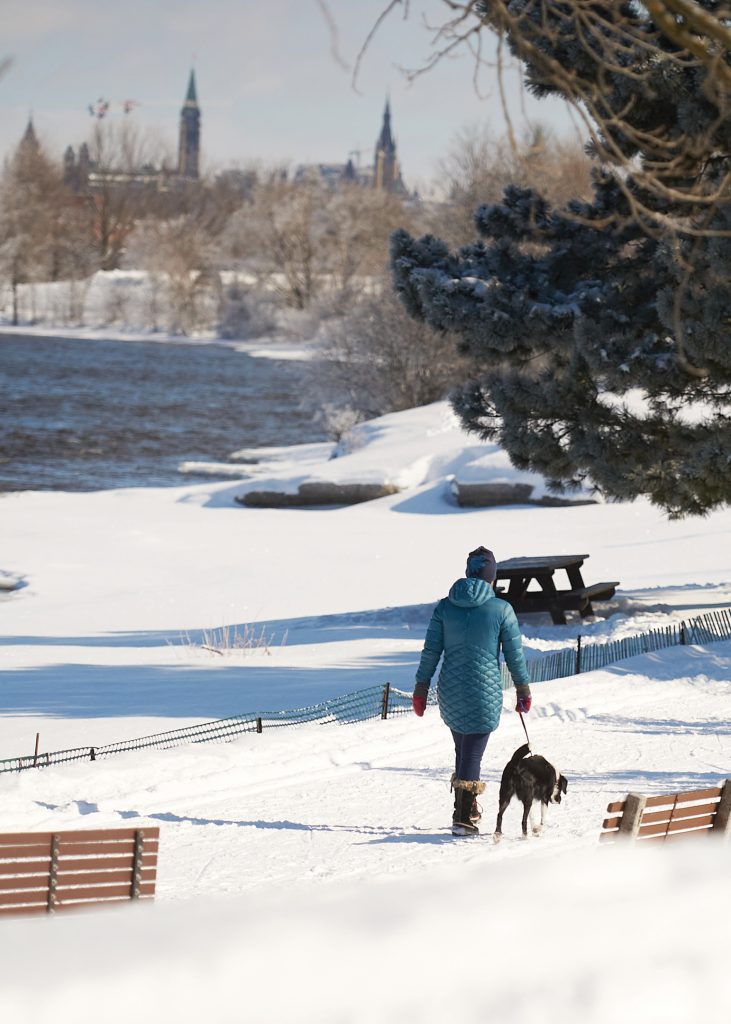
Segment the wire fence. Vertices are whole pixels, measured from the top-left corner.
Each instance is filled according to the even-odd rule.
[[[389,682],[298,709],[236,716],[105,745],[80,747],[51,752],[34,753],[0,760],[0,774],[73,762],[97,760],[120,753],[150,749],[163,750],[190,743],[227,742],[244,733],[261,733],[266,729],[298,726],[305,723],[332,724],[351,724],[377,718],[385,719],[411,710],[411,693],[396,689]],[[573,646],[527,662],[531,683],[539,683],[598,669],[626,658],[685,644],[705,644],[731,638],[731,610],[705,613],[700,617],[618,640],[584,643],[580,635]],[[507,691],[513,684],[507,665],[501,664],[502,687]],[[429,696],[428,704],[436,704],[437,696],[434,688]]]

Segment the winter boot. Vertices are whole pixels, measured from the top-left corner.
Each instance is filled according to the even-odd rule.
[[[473,797],[470,809],[470,820],[473,824],[477,824],[481,820],[482,814],[482,807],[478,803],[475,797]]]
[[[450,792],[454,792],[454,803],[452,821],[453,825],[459,823],[460,813],[460,802],[461,804],[460,790],[455,788],[455,783],[457,779],[456,773],[452,773],[450,781]]]
[[[485,783],[477,781],[453,778],[452,785],[455,791],[455,806],[452,825],[452,833],[459,836],[480,835],[476,824],[471,820],[472,816],[473,803],[477,803],[474,798],[485,790]]]

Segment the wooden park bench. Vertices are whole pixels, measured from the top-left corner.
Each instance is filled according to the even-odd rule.
[[[497,563],[496,594],[511,604],[516,613],[550,612],[554,624],[566,624],[565,611],[578,611],[582,618],[594,614],[592,602],[612,599],[619,581],[607,581],[587,586],[582,579],[581,567],[589,554],[574,555],[533,556],[513,558]],[[568,589],[558,589],[553,576],[559,571],[565,571],[568,582]],[[498,586],[502,580],[508,583],[507,590]],[[529,590],[532,583],[536,583],[537,589]]]
[[[110,904],[132,900],[153,898],[155,891],[159,837],[159,827],[146,827],[142,829],[118,828],[37,833],[0,833],[0,918],[15,914],[47,913],[98,904]]]
[[[624,839],[647,840],[667,840],[707,834],[729,838],[731,834],[731,779],[727,779],[720,787],[646,797],[638,794],[630,793],[624,801],[609,803],[607,813],[614,816],[604,819],[600,842],[613,842]]]

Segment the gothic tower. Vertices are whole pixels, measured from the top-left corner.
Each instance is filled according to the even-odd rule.
[[[200,137],[200,110],[198,105],[194,70],[191,70],[187,92],[180,116],[178,173],[180,177],[187,179],[197,179],[199,175]]]
[[[40,151],[40,146],[35,131],[32,117],[32,113],[28,119],[26,129],[19,145],[18,150],[29,156],[36,156]]]
[[[381,131],[376,143],[374,159],[374,184],[376,188],[392,191],[396,191],[403,187],[401,183],[399,168],[396,155],[396,144],[391,131],[391,123],[390,102],[386,100]]]

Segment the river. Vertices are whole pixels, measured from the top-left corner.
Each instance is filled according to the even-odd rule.
[[[182,461],[225,461],[237,448],[287,444],[325,439],[321,428],[301,403],[303,363],[252,357],[226,346],[51,338],[0,334],[0,393],[3,407],[0,431],[0,491],[35,490],[85,491],[123,487],[180,485],[194,478],[177,472]]]

